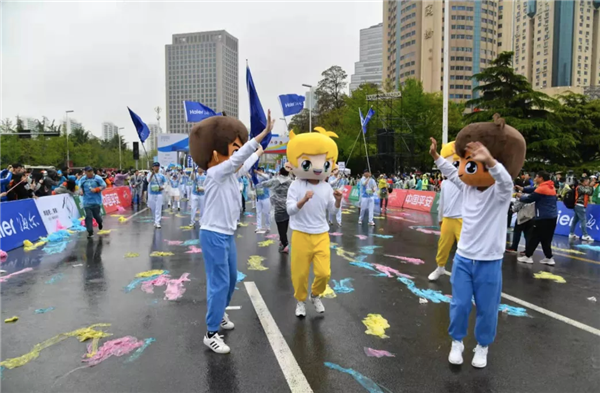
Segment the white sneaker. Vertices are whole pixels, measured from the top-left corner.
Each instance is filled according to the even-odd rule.
[[[205,345],[215,352],[221,354],[225,354],[230,353],[230,347],[225,344],[223,340],[223,336],[220,336],[217,332],[212,338],[208,338],[208,332],[204,337],[203,341]]]
[[[220,324],[221,328],[225,330],[230,330],[234,329],[235,326],[233,322],[231,322],[229,318],[227,313],[225,313],[222,320]]]
[[[314,297],[311,293],[310,298],[310,299],[315,308],[315,310],[319,313],[324,313],[325,311],[325,309],[323,305],[319,296]]]
[[[582,241],[587,241],[594,242],[594,240],[590,235],[586,235],[581,238]]]
[[[569,236],[570,240],[571,239],[577,238],[577,235],[573,233],[570,233]]]
[[[306,315],[306,310],[305,303],[303,302],[298,301],[296,307],[295,315],[298,317],[305,317]]]
[[[487,359],[488,347],[483,347],[478,344],[473,351],[475,354],[472,360],[472,366],[476,368],[485,368],[487,364]]]
[[[337,224],[340,228],[342,225],[342,223],[341,222],[337,222]]]
[[[464,350],[464,346],[462,342],[463,341],[459,341],[453,340],[451,350],[448,359],[449,363],[456,365],[460,365],[463,363],[463,359],[462,354]]]
[[[358,222],[359,225],[362,225],[362,221],[360,219]]]
[[[156,228],[160,229],[161,228],[161,224],[159,223],[160,224],[156,224]]]
[[[438,280],[440,276],[444,275],[446,271],[445,268],[446,267],[440,267],[438,266],[428,277],[429,281],[434,281]]]
[[[371,223],[370,221],[368,225],[371,226],[375,226],[375,222],[371,221]]]
[[[553,258],[545,258],[541,260],[540,263],[545,264],[550,266],[554,266],[555,264],[555,262]]]
[[[534,262],[532,258],[524,255],[516,259],[518,260],[516,261],[529,264],[533,264]]]

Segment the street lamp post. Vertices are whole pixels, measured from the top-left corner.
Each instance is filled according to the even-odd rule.
[[[309,89],[309,104],[308,102],[309,110],[309,132],[312,132],[312,85],[304,84],[301,85],[304,87],[310,88]]]
[[[65,125],[66,131],[66,167],[68,168],[70,167],[69,162],[70,164],[69,147],[69,141],[70,125],[70,121],[68,115],[69,113],[73,113],[75,111],[73,110],[67,110],[65,111],[66,117]]]
[[[122,158],[121,147],[120,130],[124,129],[124,127],[119,127],[117,131],[118,140],[119,154],[119,168],[121,171],[122,167]]]

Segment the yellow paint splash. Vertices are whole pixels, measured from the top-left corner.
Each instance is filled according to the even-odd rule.
[[[240,233],[239,235],[238,233],[237,238],[243,238],[243,237]]]
[[[34,250],[43,245],[47,243],[44,241],[39,241],[35,243],[35,244],[28,240],[24,240],[23,243],[24,247],[24,251],[30,251]]]
[[[125,217],[123,215],[115,214],[113,214],[109,216],[113,217]]]
[[[379,314],[368,314],[366,318],[361,322],[367,327],[366,334],[373,335],[377,336],[381,338],[389,338],[385,333],[385,329],[390,328],[388,321]]]
[[[135,277],[140,278],[144,278],[153,276],[158,275],[160,275],[164,273],[164,270],[148,270],[150,271],[146,271],[138,273]]]
[[[240,222],[239,221],[238,226],[242,227],[246,227],[250,224],[247,223],[244,223]]]
[[[11,369],[22,366],[37,358],[42,350],[62,341],[70,337],[76,337],[81,342],[85,341],[89,339],[98,340],[105,337],[113,335],[96,329],[98,327],[107,327],[111,325],[107,323],[101,323],[97,324],[94,324],[88,327],[57,335],[41,343],[36,344],[31,351],[19,357],[15,358],[7,359],[1,362],[0,365],[8,369]]]
[[[576,254],[585,255],[585,252],[582,252],[577,250],[569,249],[565,249],[556,247],[552,247],[553,250],[555,250],[568,253]]]
[[[174,215],[179,218],[184,218],[187,216],[179,214],[178,214]]]
[[[174,253],[170,252],[155,251],[150,254],[151,257],[164,257],[176,255]]]
[[[112,230],[101,230],[96,234],[101,235],[105,235],[110,234]]]
[[[120,224],[121,223],[127,222],[127,219],[125,217],[121,216],[120,216],[118,220]]]
[[[336,294],[331,287],[327,283],[325,291],[321,294],[322,297],[329,298],[336,298],[337,296]]]
[[[373,218],[378,220],[382,220],[385,218],[383,217],[377,216],[379,217],[373,217]]]
[[[128,252],[130,253],[126,253],[124,257],[127,258],[135,258],[140,256],[139,253],[138,253]]]
[[[342,211],[342,214],[347,215],[352,213],[348,211]]]
[[[566,283],[566,280],[561,276],[555,275],[551,273],[547,272],[541,272],[537,273],[534,273],[534,277],[537,279],[541,279],[552,280],[556,282],[557,283]]]
[[[341,247],[337,247],[336,250],[336,254],[341,257],[351,262],[355,261],[354,260],[353,256],[355,256],[355,254],[354,252],[350,252],[345,250]]]
[[[261,241],[263,242],[258,242],[258,246],[261,247],[266,247],[270,245],[274,244],[274,241],[269,239],[270,240]]]
[[[194,226],[190,226],[192,225],[188,226],[180,226],[180,229],[185,230],[190,230],[194,229]]]
[[[10,323],[15,322],[20,318],[17,316],[13,316],[13,317],[5,319],[4,323]]]
[[[268,269],[268,268],[262,265],[262,261],[266,259],[263,256],[253,255],[248,259],[248,270],[254,270],[263,271]]]

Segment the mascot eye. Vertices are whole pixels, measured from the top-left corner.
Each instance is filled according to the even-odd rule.
[[[468,174],[472,174],[471,175],[476,173],[478,169],[478,167],[477,163],[473,161],[470,161],[466,163],[465,170]]]
[[[305,171],[309,171],[312,166],[312,165],[311,161],[307,160],[304,160],[301,164],[302,169]]]
[[[324,171],[327,172],[328,172],[331,166],[331,163],[328,161],[326,161],[324,165]]]
[[[458,168],[460,164],[460,161],[456,160],[458,161],[455,161],[451,164],[455,167]]]

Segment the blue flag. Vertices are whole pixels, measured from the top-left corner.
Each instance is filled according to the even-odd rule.
[[[283,112],[284,116],[288,116],[296,114],[302,111],[304,105],[305,97],[300,95],[294,94],[288,94],[284,95],[280,95],[279,97]]]
[[[367,130],[367,125],[371,118],[375,113],[375,112],[371,107],[369,110],[366,116],[366,117],[363,118],[362,112],[360,108],[359,107],[359,112],[361,123],[362,129],[364,134],[366,134]]]
[[[137,114],[136,114],[128,107],[129,112],[141,142],[144,143],[147,138],[149,137],[150,133],[150,131],[148,127]]]
[[[249,96],[250,112],[250,137],[252,138],[258,135],[266,128],[267,122],[266,116],[257,93],[249,67],[247,65],[247,73],[246,77],[247,81],[247,88]],[[267,149],[271,139],[272,134],[270,134],[262,140],[261,144],[263,149]],[[255,185],[258,183],[258,179],[254,173],[252,173],[252,179]],[[258,168],[258,160],[254,167],[254,168]]]
[[[218,114],[210,108],[206,106],[201,103],[192,101],[184,101],[184,108],[186,117],[186,121],[192,123],[196,123],[213,116],[217,116]]]

